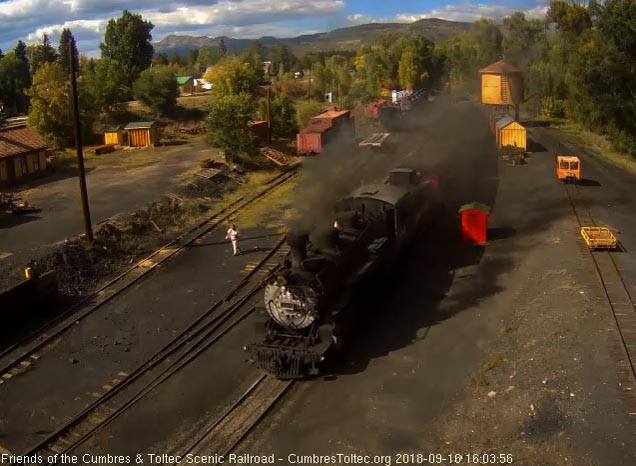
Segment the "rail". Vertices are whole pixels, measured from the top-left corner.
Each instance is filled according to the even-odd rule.
[[[52,455],[66,453],[81,445],[97,431],[116,419],[160,385],[192,361],[254,311],[254,306],[246,306],[275,270],[278,263],[277,255],[286,252],[285,237],[282,237],[271,251],[244,278],[235,288],[209,308],[207,312],[193,321],[189,326],[114,387],[93,402],[78,414],[27,450],[26,455],[38,454],[45,458]],[[135,383],[139,384],[127,399],[118,403],[114,398]],[[259,280],[255,278],[259,270],[266,270],[266,276]],[[237,292],[251,284],[243,295]]]
[[[633,323],[636,316],[636,305],[630,293],[629,288],[610,250],[601,251],[593,250],[586,246],[586,249],[591,257],[605,296],[610,307],[621,344],[621,347],[627,363],[632,381],[636,382],[636,324]],[[564,187],[580,228],[594,226],[595,222],[590,210],[581,196],[578,185],[565,183]]]
[[[251,197],[242,197],[152,253],[118,275],[80,302],[71,307],[57,318],[33,332],[0,353],[0,376],[11,374],[9,378],[14,375],[11,371],[19,371],[23,362],[27,362],[31,355],[43,348],[74,325],[76,321],[81,320],[122,292],[137,282],[158,266],[169,259],[243,209],[265,196],[297,175],[297,170],[291,169],[271,179],[265,189]],[[12,354],[17,348],[32,343],[17,355]],[[82,307],[86,307],[78,314],[73,313]]]
[[[174,455],[182,458],[205,447],[205,455],[218,455],[226,457],[230,453],[240,444],[254,428],[283,397],[293,385],[295,381],[277,379],[267,375],[261,375],[232,405],[217,418],[212,421],[186,448]],[[175,462],[171,465],[176,466],[180,462]]]

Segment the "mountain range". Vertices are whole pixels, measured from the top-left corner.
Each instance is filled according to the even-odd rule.
[[[433,18],[428,18],[409,23],[372,23],[336,29],[328,32],[305,35],[292,38],[279,38],[267,36],[258,39],[263,46],[268,47],[280,44],[287,45],[296,54],[325,50],[356,50],[360,45],[373,42],[378,35],[384,32],[415,33],[421,33],[431,40],[443,39],[448,37],[454,33],[467,30],[472,23],[449,21]],[[237,52],[250,47],[255,39],[238,39],[221,36],[217,37],[178,35],[169,35],[154,44],[155,52],[160,53],[186,55],[190,50],[205,47],[217,47],[223,38],[228,51]]]

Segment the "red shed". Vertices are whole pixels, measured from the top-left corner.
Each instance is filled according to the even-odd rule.
[[[267,143],[268,141],[269,128],[268,127],[267,121],[259,120],[257,121],[253,121],[249,123],[250,128],[255,137],[261,141]]]
[[[490,211],[490,207],[484,204],[477,202],[462,205],[458,212],[462,218],[462,241],[466,243],[473,243],[482,244],[486,242],[487,238],[487,222]]]

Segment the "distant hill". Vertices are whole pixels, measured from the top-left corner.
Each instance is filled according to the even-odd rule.
[[[412,23],[372,23],[336,29],[329,32],[304,35],[292,38],[277,38],[269,36],[258,38],[262,45],[267,47],[279,44],[284,44],[290,47],[296,53],[305,53],[310,51],[331,50],[355,50],[362,44],[373,42],[378,35],[385,32],[422,33],[431,40],[444,39],[455,33],[468,29],[472,23],[449,21],[432,18],[419,20]],[[155,53],[186,55],[190,50],[205,47],[217,47],[223,38],[229,52],[237,52],[250,47],[253,39],[236,39],[223,36],[217,37],[178,35],[170,35],[154,43]]]

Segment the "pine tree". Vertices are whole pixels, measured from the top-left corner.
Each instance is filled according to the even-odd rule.
[[[79,70],[78,56],[78,52],[76,42],[72,33],[68,28],[64,28],[61,33],[59,46],[58,50],[59,54],[58,56],[58,60],[64,73],[70,73],[70,69],[69,44],[72,44],[73,54],[75,61],[75,70]]]
[[[14,85],[17,90],[15,100],[17,107],[17,111],[26,111],[28,106],[28,99],[23,91],[31,86],[31,78],[29,61],[27,55],[26,44],[20,40],[19,40],[14,50],[15,56],[20,62],[19,70],[16,73]]]
[[[143,20],[141,15],[124,10],[120,18],[109,20],[105,31],[104,42],[100,44],[102,58],[113,60],[119,64],[123,82],[127,88],[131,89],[134,82],[139,76],[142,71],[150,67],[154,51],[151,41],[151,30],[155,27],[151,22]]]
[[[56,61],[58,57],[56,52],[52,45],[51,46],[50,40],[47,34],[43,35],[42,43],[34,47],[31,63],[31,74],[34,75],[42,64],[47,63],[52,63]]]
[[[227,55],[227,49],[224,38],[221,38],[219,44],[219,53],[222,59],[224,57]]]

